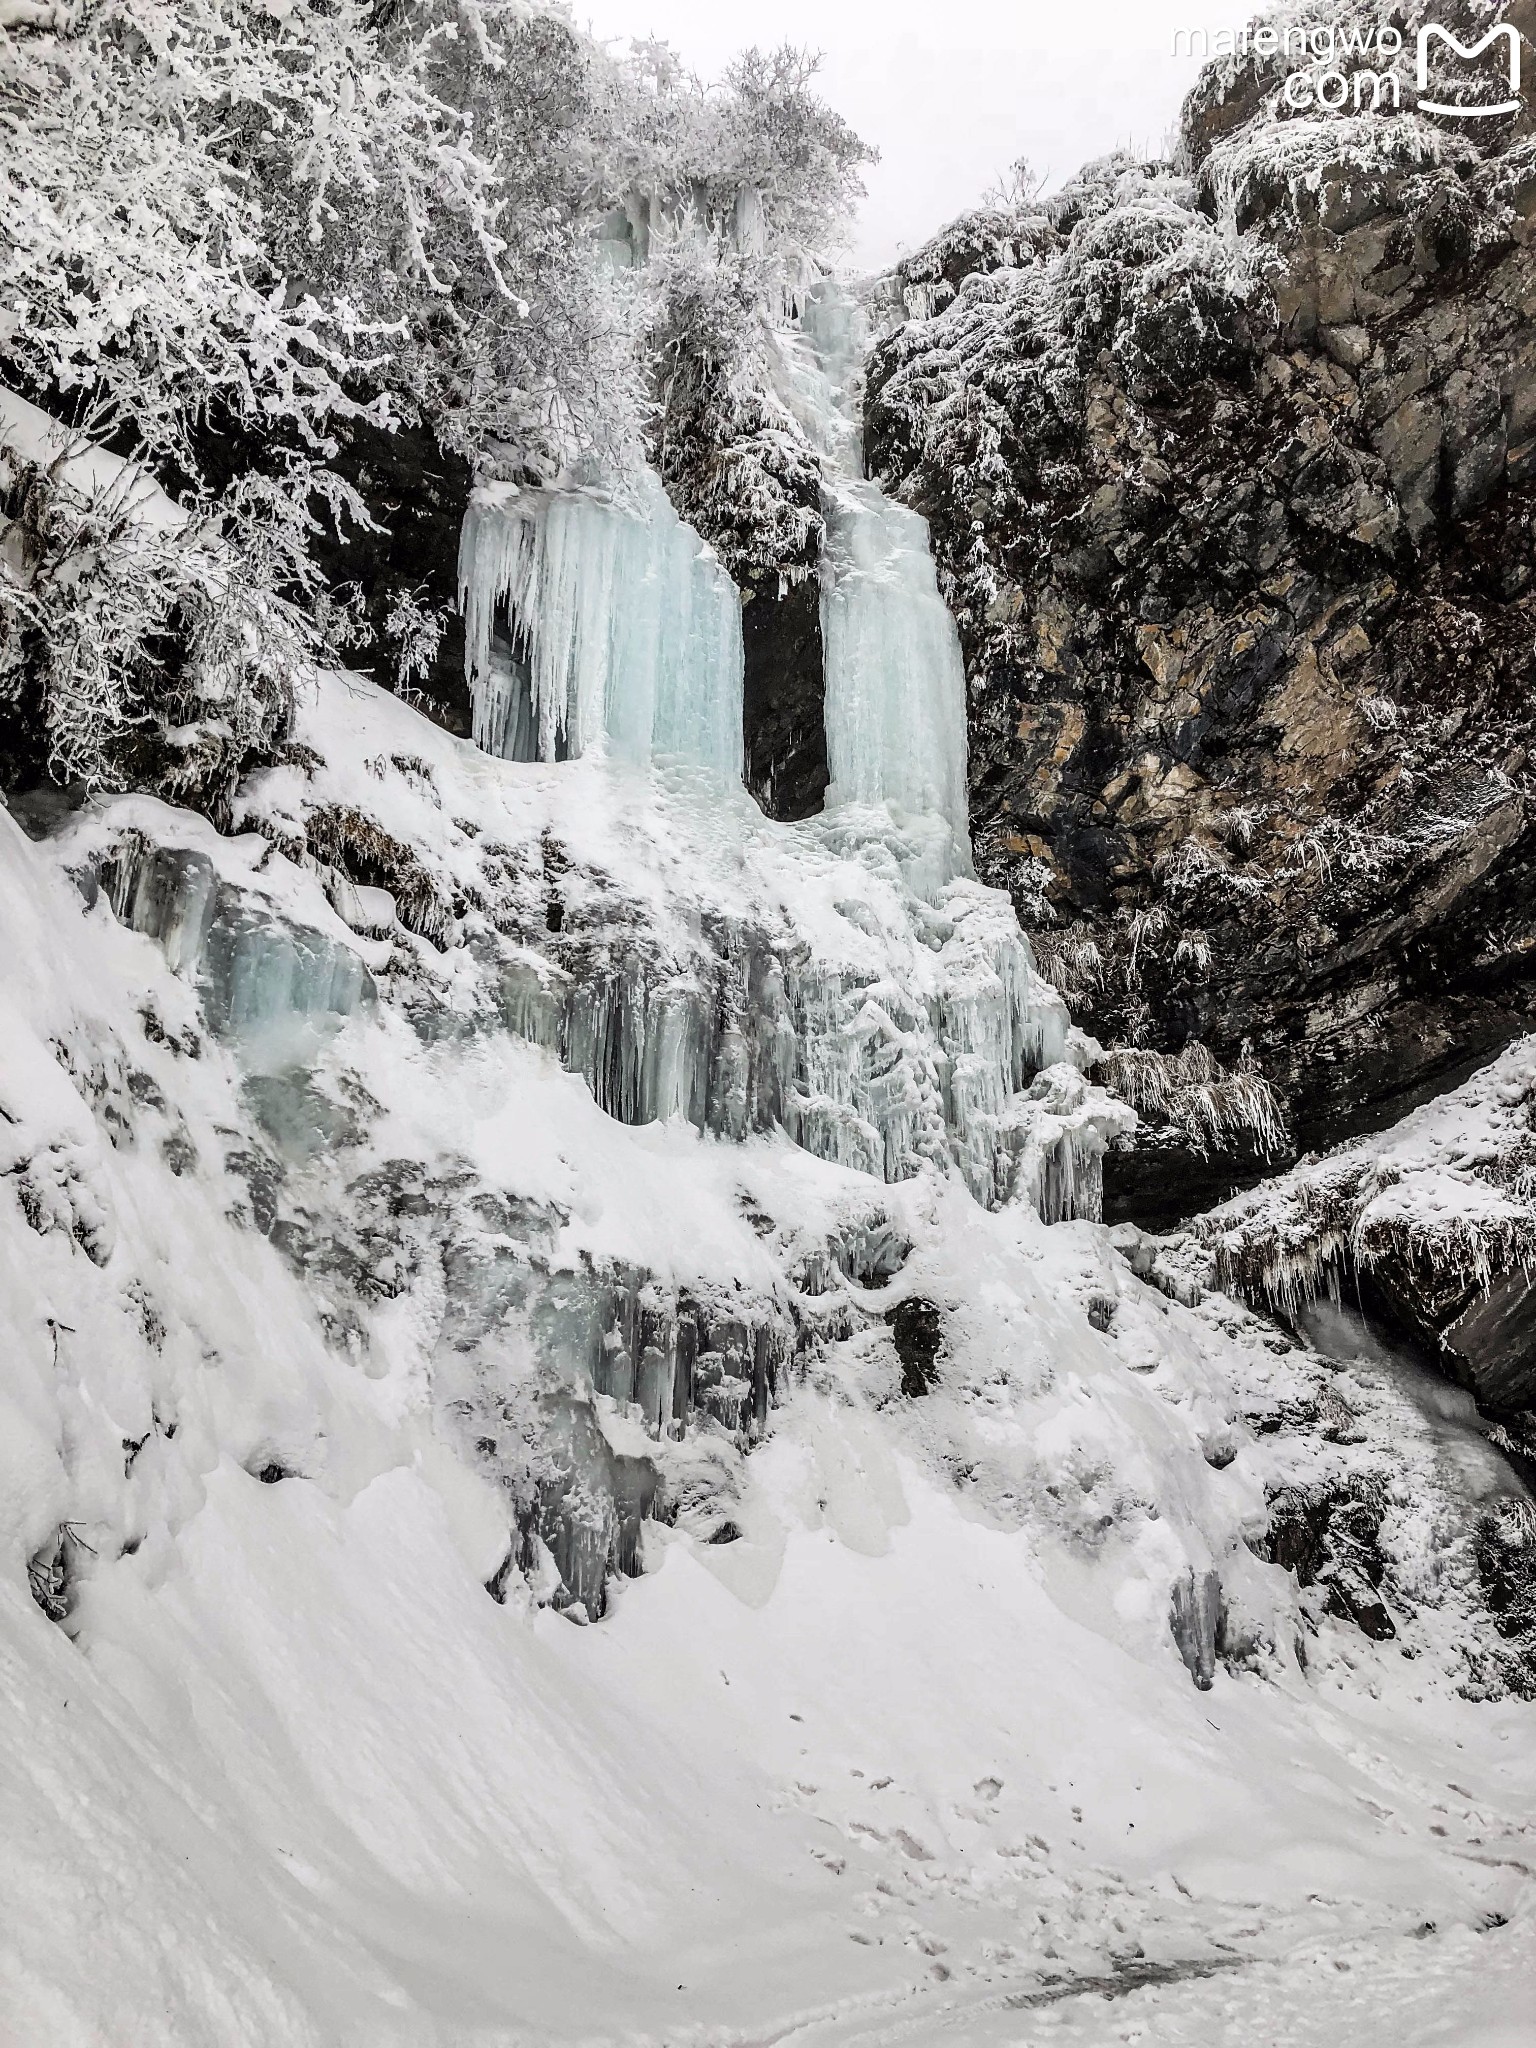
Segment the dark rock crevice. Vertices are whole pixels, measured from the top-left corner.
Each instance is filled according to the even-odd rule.
[[[911,1295],[885,1316],[901,1365],[901,1393],[909,1399],[922,1398],[929,1393],[939,1379],[939,1363],[945,1347],[943,1314],[936,1304],[923,1297]]]
[[[780,596],[761,586],[743,607],[745,771],[746,785],[768,816],[787,821],[803,819],[821,811],[829,777],[825,721],[825,683],[818,582],[810,577],[788,587]]]

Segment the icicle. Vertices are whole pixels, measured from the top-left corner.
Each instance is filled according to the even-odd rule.
[[[828,464],[822,504],[828,532],[821,565],[821,612],[825,666],[825,714],[831,782],[827,807],[888,805],[897,817],[932,816],[948,826],[948,844],[923,864],[922,880],[929,890],[956,874],[970,875],[965,676],[957,627],[938,590],[926,522],[864,477],[856,387],[865,338],[859,305],[831,279],[822,279],[806,299],[799,326],[810,350],[791,351],[785,366],[794,389],[788,394]]]
[[[857,301],[832,278],[823,278],[807,293],[799,322],[831,387],[839,392],[848,386],[861,365],[867,339],[862,310]]]
[[[966,707],[963,663],[957,629],[938,593],[925,522],[866,481],[838,480],[824,494],[828,541],[823,563],[821,612],[826,664],[826,720],[830,770],[829,804],[889,804],[899,811],[936,814],[947,820],[956,843],[956,871],[969,872],[966,770]]]
[[[1135,1130],[1136,1113],[1091,1085],[1077,1067],[1064,1063],[1044,1069],[1012,1105],[998,1133],[997,1167],[1000,1183],[1005,1175],[1004,1162],[1012,1149],[1011,1189],[998,1188],[1002,1200],[1010,1194],[1028,1199],[1046,1223],[1079,1217],[1096,1218],[1101,1214],[1103,1156],[1110,1142]]]
[[[197,987],[210,1027],[221,1035],[242,1040],[249,1055],[259,1041],[275,1046],[290,1027],[332,1028],[348,1017],[373,1008],[377,996],[373,981],[359,954],[320,931],[287,923],[258,901],[221,879],[209,858],[200,852],[156,845],[134,830],[121,835],[102,867],[100,879],[119,922],[158,941],[173,972]]]
[[[626,504],[588,490],[517,491],[507,486],[486,486],[472,500],[461,544],[460,573],[476,744],[505,758],[555,760],[589,753],[606,739],[615,754],[638,763],[669,755],[701,763],[721,782],[739,781],[743,762],[740,595],[710,550],[675,514],[658,479],[646,472]],[[503,605],[511,616],[514,645],[498,642],[495,622]]]

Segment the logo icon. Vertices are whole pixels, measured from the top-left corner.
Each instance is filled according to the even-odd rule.
[[[1464,119],[1490,118],[1517,112],[1521,110],[1521,46],[1519,34],[1513,24],[1505,22],[1492,27],[1478,42],[1463,45],[1452,32],[1436,24],[1427,24],[1419,30],[1417,42],[1417,87],[1421,95],[1428,89],[1430,40],[1435,36],[1469,63],[1501,38],[1507,38],[1509,84],[1514,97],[1497,105],[1476,104],[1465,105],[1435,101],[1421,97],[1418,102],[1419,111]]]

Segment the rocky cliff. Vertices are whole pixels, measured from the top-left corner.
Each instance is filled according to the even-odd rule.
[[[931,519],[943,586],[962,627],[970,686],[972,804],[980,871],[1008,888],[1081,1020],[1116,1047],[1152,1130],[1109,1191],[1121,1213],[1163,1217],[1198,1206],[1271,1160],[1381,1126],[1528,1030],[1535,999],[1530,685],[1536,602],[1531,559],[1536,500],[1536,148],[1523,117],[1439,126],[1418,112],[1290,115],[1281,60],[1249,58],[1212,65],[1185,108],[1172,163],[1106,159],[1046,203],[971,216],[907,262],[894,280],[897,323],[871,361],[866,410],[871,465]],[[1215,1128],[1199,1097],[1225,1069],[1258,1107]]]

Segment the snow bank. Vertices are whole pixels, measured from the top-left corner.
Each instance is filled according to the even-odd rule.
[[[400,2043],[769,2039],[810,2023],[834,2042],[898,2021],[922,2032],[1068,1985],[1247,1958],[1289,1983],[1320,1944],[1394,1945],[1431,1918],[1449,1946],[1512,1905],[1515,1877],[1461,1847],[1525,1823],[1536,1794],[1497,1741],[1511,1710],[1457,1701],[1465,1604],[1403,1616],[1408,1665],[1300,1603],[1292,1576],[1259,1556],[1279,1443],[1248,1418],[1277,1362],[1268,1326],[1221,1301],[1185,1309],[1136,1275],[1097,1225],[1036,1214],[1063,1136],[1116,1113],[1068,1059],[1062,1020],[992,894],[960,879],[927,903],[904,882],[901,849],[837,821],[791,830],[685,772],[501,762],[445,736],[367,685],[336,678],[303,710],[292,756],[246,790],[236,837],[139,798],[97,803],[40,845],[0,814],[0,946],[8,963],[0,1067],[0,1599],[4,1605],[0,2025],[16,2040]],[[757,975],[736,1014],[782,1020],[786,1112],[778,1122],[610,1113],[599,1098],[622,1077],[568,1035],[581,998],[622,1021],[630,988],[606,948],[630,948],[673,1007],[696,987],[713,1019],[733,961]],[[347,922],[348,889],[386,891],[400,914],[381,938]],[[540,1042],[531,984],[567,989],[554,1045]],[[862,1164],[801,1132],[871,1131]],[[920,1372],[902,1350],[914,1321],[935,1335]]]
[[[161,536],[173,536],[186,526],[186,515],[149,473],[102,449],[15,393],[0,386],[0,448],[19,464],[32,464],[52,472],[87,504],[130,517],[135,525]]]
[[[1529,1105],[1536,1082],[1536,1039],[1523,1039],[1461,1087],[1422,1107],[1382,1134],[1348,1143],[1215,1210],[1200,1226],[1224,1286],[1292,1309],[1326,1289],[1345,1263],[1366,1270],[1391,1256],[1438,1278],[1441,1288],[1486,1287],[1495,1276],[1531,1265],[1536,1254],[1536,1209],[1531,1202]]]

